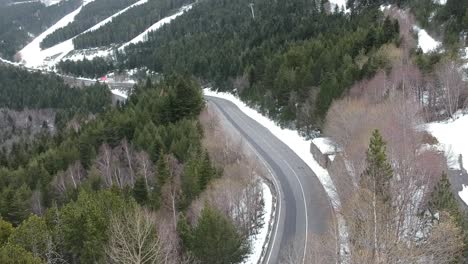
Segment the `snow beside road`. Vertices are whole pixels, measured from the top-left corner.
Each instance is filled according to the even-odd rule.
[[[119,50],[122,50],[127,46],[131,44],[137,44],[137,43],[146,41],[147,39],[148,34],[153,31],[157,30],[164,25],[169,23],[176,18],[192,8],[193,4],[189,4],[191,5],[182,6],[184,7],[180,8],[178,12],[170,16],[164,18],[160,20],[147,29],[142,33],[120,47]]]
[[[458,160],[460,153],[462,156],[463,165],[467,170],[468,166],[468,113],[457,112],[453,119],[446,120],[444,121],[431,123],[426,125],[426,130],[436,137],[440,144],[442,149],[444,149],[449,161],[449,168],[454,169],[460,170],[460,165]]]
[[[262,182],[262,189],[264,205],[264,224],[259,231],[257,235],[250,238],[251,248],[251,253],[243,263],[246,264],[257,264],[261,258],[268,235],[273,211],[273,196],[269,186],[266,183]]]
[[[297,131],[289,129],[283,129],[280,127],[273,121],[262,115],[262,114],[248,106],[238,98],[231,94],[213,91],[208,88],[204,89],[204,95],[225,99],[232,102],[243,112],[248,116],[255,120],[266,128],[280,140],[284,143],[306,163],[316,175],[323,186],[326,192],[329,197],[337,217],[340,239],[340,251],[342,255],[344,263],[348,263],[348,256],[349,248],[347,227],[343,218],[339,213],[341,205],[335,186],[327,170],[319,165],[310,152],[310,141],[300,136]]]
[[[465,203],[467,206],[468,204],[468,185],[463,185],[463,190],[459,192],[458,193],[460,197]]]
[[[322,154],[332,154],[336,153],[336,147],[334,146],[332,141],[328,138],[316,138],[311,141],[315,144]]]
[[[230,101],[240,108],[241,111],[265,127],[299,156],[312,170],[317,176],[335,206],[335,204],[339,205],[339,201],[334,184],[327,170],[319,165],[310,152],[310,141],[300,136],[297,131],[289,129],[283,129],[274,122],[248,106],[238,98],[231,94],[212,91],[209,89],[204,89],[204,95],[222,98]]]
[[[431,37],[425,30],[420,28],[416,26],[412,27],[418,34],[418,47],[420,47],[424,53],[430,52],[435,50],[441,46],[441,42],[438,41]]]

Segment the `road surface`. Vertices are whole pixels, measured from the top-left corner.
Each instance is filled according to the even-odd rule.
[[[270,244],[265,259],[264,264],[277,264],[282,256],[294,245],[294,251],[298,258],[297,264],[303,263],[306,241],[310,241],[310,234],[318,234],[326,232],[332,213],[332,208],[325,190],[312,170],[286,145],[260,124],[246,115],[233,103],[224,99],[206,96],[207,101],[215,106],[228,122],[244,137],[270,169],[279,187],[279,212],[277,216],[277,225],[273,229]]]

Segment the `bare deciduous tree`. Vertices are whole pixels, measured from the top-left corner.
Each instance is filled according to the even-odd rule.
[[[157,233],[157,228],[154,215],[148,211],[141,209],[135,206],[133,209],[125,211],[120,215],[113,215],[111,218],[109,233],[109,243],[106,249],[106,254],[113,263],[131,264],[156,263],[163,263],[164,255],[161,242]]]
[[[460,65],[452,61],[446,61],[437,65],[436,74],[442,99],[445,107],[446,113],[451,118],[461,105],[461,96],[464,91],[466,87],[463,81],[463,76]]]

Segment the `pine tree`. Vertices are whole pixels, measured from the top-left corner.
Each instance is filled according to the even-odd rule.
[[[390,202],[391,198],[390,188],[390,181],[393,176],[393,170],[390,164],[387,160],[386,151],[386,144],[383,139],[379,131],[380,130],[374,130],[371,138],[369,148],[367,152],[366,163],[367,161],[367,167],[363,174],[361,178],[361,185],[372,192],[383,202]]]
[[[429,203],[429,208],[434,211],[446,211],[452,215],[455,219],[460,220],[461,215],[458,204],[452,192],[451,185],[446,173],[444,172],[440,180],[434,188]]]
[[[142,177],[138,177],[135,182],[133,189],[133,196],[136,201],[141,205],[143,205],[147,203],[148,199],[148,191],[146,183],[144,178]]]
[[[162,149],[161,150],[156,166],[157,168],[158,179],[158,183],[161,188],[167,181],[170,175],[170,174],[166,158]]]
[[[205,190],[207,186],[210,181],[214,176],[214,170],[213,170],[209,156],[209,155],[206,151],[205,154],[202,161],[201,160],[199,175],[199,185],[201,190]]]
[[[393,171],[390,164],[388,163],[386,153],[386,145],[378,129],[373,131],[366,157],[367,167],[362,176],[361,177],[361,187],[370,193],[369,197],[371,201],[371,211],[369,212],[372,218],[371,222],[373,227],[372,233],[373,239],[372,252],[372,256],[375,262],[378,263],[380,258],[381,243],[380,238],[380,234],[389,232],[388,227],[380,225],[380,223],[390,223],[392,218],[392,206],[390,186],[390,181],[393,175]]]
[[[235,225],[217,210],[208,206],[205,206],[201,213],[201,215],[197,225],[193,230],[188,238],[192,241],[186,245],[189,245],[189,249],[198,260],[203,264],[222,264],[241,263],[249,252],[249,245],[247,239],[241,236],[236,229]],[[187,235],[181,236],[187,238]]]

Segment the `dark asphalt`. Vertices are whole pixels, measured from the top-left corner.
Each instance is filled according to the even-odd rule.
[[[272,237],[264,264],[275,264],[280,262],[280,258],[285,251],[289,249],[295,240],[295,251],[300,257],[301,264],[305,246],[305,241],[310,239],[310,234],[320,234],[326,232],[328,226],[331,222],[332,208],[325,190],[314,173],[290,148],[277,138],[268,130],[257,122],[243,113],[238,107],[231,102],[223,99],[212,97],[206,97],[222,114],[241,134],[269,166],[279,187],[280,209],[278,214],[277,225],[272,232]]]

